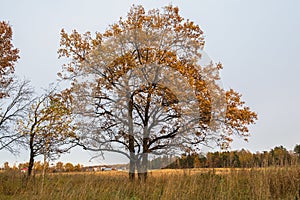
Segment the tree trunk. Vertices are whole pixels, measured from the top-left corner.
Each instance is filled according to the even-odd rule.
[[[136,163],[135,156],[134,142],[133,127],[133,120],[132,116],[133,108],[133,101],[130,97],[130,99],[128,103],[128,113],[129,131],[129,149],[130,155],[129,172],[129,178],[132,182],[135,178],[135,167]]]
[[[153,91],[152,88],[151,88],[148,93],[147,98],[147,103],[145,109],[144,127],[143,132],[143,153],[141,158],[141,162],[139,162],[138,177],[139,181],[146,182],[147,178],[148,162],[149,136],[148,121],[149,123],[149,112],[152,94]],[[153,85],[152,86],[153,88]]]
[[[146,182],[147,180],[148,175],[147,177],[148,173],[146,172],[142,172],[144,173],[139,173],[138,176],[138,180],[142,182]]]
[[[146,182],[148,173],[147,174],[148,170],[148,155],[149,154],[145,153],[142,155],[142,159],[138,167],[138,180],[144,182]]]
[[[30,155],[28,169],[28,177],[29,177],[31,176],[34,165],[34,153],[33,140],[34,136],[32,133],[30,136],[30,141],[29,145],[30,151]]]
[[[30,158],[28,168],[28,177],[30,177],[31,176],[34,165],[34,156],[33,158],[32,153],[30,153]]]
[[[129,179],[130,181],[134,181],[135,177],[135,173],[133,172],[129,172]]]
[[[136,163],[134,158],[134,154],[132,151],[130,154],[129,172],[129,177],[130,181],[134,181],[135,177],[135,171]]]

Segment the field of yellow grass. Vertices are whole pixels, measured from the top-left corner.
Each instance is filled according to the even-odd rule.
[[[146,183],[137,181],[132,182],[128,180],[128,175],[126,171],[117,171],[64,173],[56,173],[47,175],[43,184],[41,176],[36,176],[28,182],[25,181],[24,175],[17,172],[5,172],[0,174],[0,199],[27,200],[60,199],[69,200],[73,199],[92,200],[110,199],[123,200],[149,200],[154,199],[169,200],[176,199],[214,200],[218,199],[227,200],[241,200],[245,199],[270,200],[282,199],[293,200],[300,199],[300,166],[280,168],[228,169],[188,169],[176,170],[172,169],[156,170],[149,171],[149,177]]]
[[[256,171],[268,171],[276,169],[273,167],[274,168],[268,167],[270,168],[201,168],[181,169],[158,169],[150,170],[149,169],[148,174],[151,178],[151,176],[157,177],[155,176],[170,175],[194,175],[201,174],[210,173],[218,175],[222,175],[229,174],[234,172],[251,171],[249,170]],[[125,171],[116,171],[112,170],[114,171],[109,171],[89,172],[77,172],[63,173],[66,174],[90,174],[108,176],[128,176],[128,172],[124,170]]]

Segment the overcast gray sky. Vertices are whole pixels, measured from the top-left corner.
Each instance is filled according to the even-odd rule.
[[[255,125],[251,127],[251,136],[248,143],[238,139],[232,143],[232,150],[244,148],[254,152],[258,151],[269,150],[275,146],[282,145],[289,149],[293,149],[296,143],[300,143],[299,121],[300,117],[300,81],[299,77],[300,71],[299,53],[300,45],[300,0],[294,0],[172,0],[111,0],[107,1],[87,0],[82,1],[76,0],[54,0],[50,1],[30,0],[25,1],[9,0],[0,0],[0,20],[8,21],[13,28],[13,43],[20,51],[21,58],[17,64],[16,71],[19,76],[29,78],[37,91],[56,80],[56,73],[61,69],[62,61],[57,59],[57,50],[59,46],[60,31],[63,27],[69,32],[75,28],[80,32],[90,31],[92,32],[105,30],[108,25],[118,20],[119,16],[125,16],[132,4],[142,4],[146,9],[153,8],[160,8],[171,3],[179,7],[181,15],[199,24],[205,34],[206,45],[205,50],[210,57],[216,62],[222,62],[224,67],[221,73],[223,87],[232,88],[241,93],[248,106],[258,113],[259,119]],[[78,149],[69,154],[61,157],[62,162],[82,163],[86,165],[110,162],[117,162],[122,160],[114,160],[111,155],[105,160],[97,159],[89,163],[90,154]],[[15,157],[3,150],[0,154],[0,167],[6,161],[12,163],[25,162],[29,159],[26,151],[19,156]]]

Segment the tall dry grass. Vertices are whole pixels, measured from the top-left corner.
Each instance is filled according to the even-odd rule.
[[[11,171],[11,172],[0,173],[0,199],[29,200],[54,199],[72,200],[75,199],[90,200],[105,199],[109,200],[114,199],[118,200],[157,199],[167,200],[174,199],[203,199],[208,200],[212,199],[229,200],[242,200],[247,199],[251,200],[278,199],[285,199],[289,200],[300,199],[300,167],[276,168],[250,169],[239,169],[221,170],[217,169],[181,170],[159,170],[150,172],[147,183],[134,182],[130,182],[125,172],[76,173],[64,174],[50,174],[46,177],[44,185],[42,183],[42,177],[38,176],[26,183],[26,179],[19,173]]]

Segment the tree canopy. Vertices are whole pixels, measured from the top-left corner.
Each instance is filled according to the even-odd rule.
[[[12,76],[11,76],[14,72],[15,68],[14,67],[16,62],[19,58],[19,50],[13,46],[12,41],[12,29],[10,25],[6,22],[2,21],[0,21],[0,99],[8,95],[7,94],[7,93],[3,90],[8,87],[12,80]]]
[[[18,148],[13,148],[13,144],[19,140],[22,136],[15,131],[15,126],[18,120],[22,118],[26,115],[26,110],[31,100],[31,95],[33,94],[33,90],[30,85],[29,81],[25,80],[20,80],[13,75],[15,70],[15,65],[19,57],[19,50],[13,46],[12,41],[12,28],[8,23],[4,21],[0,21],[0,150],[6,149],[14,153],[18,152]]]
[[[241,99],[241,95],[232,89],[226,91],[217,84],[220,79],[219,75],[222,65],[211,62],[202,63],[204,58],[203,48],[205,43],[202,30],[193,22],[185,19],[179,15],[179,9],[170,5],[165,7],[161,10],[155,9],[146,12],[142,6],[132,6],[125,19],[121,18],[118,22],[113,24],[103,33],[97,32],[93,38],[90,32],[80,34],[75,30],[69,34],[64,30],[61,31],[61,47],[58,51],[60,57],[71,58],[69,63],[65,64],[59,76],[71,82],[70,90],[76,105],[77,113],[81,115],[81,145],[86,149],[100,152],[108,151],[121,153],[130,159],[130,177],[133,178],[136,166],[139,173],[145,175],[147,171],[148,154],[165,154],[181,151],[196,151],[203,145],[213,141],[224,148],[228,147],[233,135],[238,135],[246,139],[249,135],[248,126],[254,123],[257,118],[257,114],[249,109]]]
[[[76,140],[75,130],[76,128],[73,123],[72,119],[73,120],[70,103],[70,99],[62,93],[62,94],[50,92],[50,93],[42,95],[41,97],[35,99],[31,104],[30,110],[28,112],[28,117],[18,121],[18,129],[19,133],[23,136],[23,143],[24,147],[28,148],[30,154],[29,159],[28,176],[30,176],[34,164],[34,160],[36,156],[43,155],[44,157],[44,163],[50,159],[52,160],[60,156],[60,154],[67,152],[74,146],[72,141]]]

